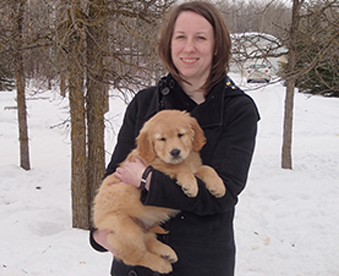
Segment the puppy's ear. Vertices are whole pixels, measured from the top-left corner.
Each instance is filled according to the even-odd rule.
[[[193,151],[197,152],[201,150],[201,149],[204,145],[206,143],[206,139],[204,133],[202,129],[195,118],[191,117],[190,118],[190,123],[192,128],[194,132],[193,147]]]
[[[142,129],[140,133],[136,139],[137,143],[137,151],[140,158],[144,161],[148,163],[152,161],[155,157],[155,152],[154,150],[152,141],[147,132],[148,131],[146,131]]]

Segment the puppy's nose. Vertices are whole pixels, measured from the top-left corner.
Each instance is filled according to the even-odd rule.
[[[175,158],[179,156],[181,151],[178,149],[173,149],[173,151],[172,149],[170,153],[171,155],[171,156]]]

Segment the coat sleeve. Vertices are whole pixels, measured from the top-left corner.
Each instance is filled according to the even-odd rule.
[[[237,202],[237,197],[245,186],[254,148],[257,129],[258,113],[254,103],[250,99],[246,97],[245,103],[238,107],[224,126],[219,140],[215,148],[210,164],[217,172],[223,180],[226,187],[226,193],[224,197],[220,198],[216,198],[209,193],[202,181],[198,179],[199,191],[198,195],[193,198],[187,197],[175,182],[159,171],[154,171],[152,175],[151,184],[149,192],[143,195],[143,204],[182,210],[195,213],[199,215],[205,215],[218,213],[222,213],[234,207]]]

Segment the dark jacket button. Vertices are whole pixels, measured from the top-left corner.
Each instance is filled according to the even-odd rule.
[[[161,90],[162,95],[166,96],[166,95],[170,93],[170,88],[166,87],[165,87]]]
[[[138,276],[137,272],[135,270],[131,270],[130,272],[129,270],[128,276]]]

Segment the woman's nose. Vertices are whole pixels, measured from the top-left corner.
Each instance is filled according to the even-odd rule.
[[[189,39],[186,41],[186,42],[184,50],[187,52],[191,52],[195,50],[195,45],[193,40]]]

